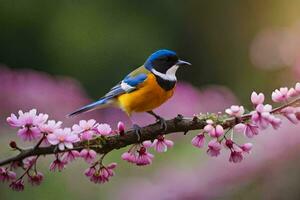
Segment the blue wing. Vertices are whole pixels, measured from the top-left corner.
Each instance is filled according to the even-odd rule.
[[[114,97],[115,97],[121,94],[128,93],[132,92],[133,91],[142,83],[147,79],[147,75],[149,72],[147,69],[142,66],[126,76],[121,82],[112,88],[111,89],[108,93],[97,101],[80,108],[67,116],[72,116],[92,110],[93,110],[100,107],[110,103]]]
[[[125,93],[129,93],[135,90],[137,86],[145,81],[147,77],[147,74],[142,73],[134,76],[130,76],[130,74],[124,78],[121,82],[112,88],[104,97],[105,98],[112,98],[121,94]]]

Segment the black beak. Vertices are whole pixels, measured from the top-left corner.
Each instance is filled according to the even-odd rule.
[[[191,63],[187,62],[188,61],[178,60],[178,63],[177,61],[176,65],[181,66],[191,66]]]

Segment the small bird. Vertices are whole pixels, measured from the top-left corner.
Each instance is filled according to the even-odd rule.
[[[177,55],[174,51],[162,49],[157,51],[150,55],[143,65],[130,73],[107,93],[97,101],[82,107],[69,114],[68,116],[73,116],[96,109],[99,109],[109,107],[117,107],[121,109],[130,117],[133,112],[146,112],[157,118],[155,119],[161,123],[162,130],[167,128],[165,119],[153,112],[153,110],[161,105],[172,97],[177,82],[176,73],[177,69],[182,66],[190,66],[190,63],[179,59]],[[136,124],[133,123],[133,128],[140,139],[140,127]]]

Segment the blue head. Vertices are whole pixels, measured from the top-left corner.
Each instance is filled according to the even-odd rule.
[[[154,70],[163,74],[166,74],[168,70],[175,66],[177,66],[176,69],[180,66],[187,65],[191,65],[190,63],[180,60],[175,52],[170,50],[163,49],[155,52],[151,55],[149,56],[144,65],[149,71],[153,71]]]

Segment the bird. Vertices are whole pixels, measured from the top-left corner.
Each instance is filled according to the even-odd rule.
[[[176,72],[179,67],[192,65],[188,61],[180,60],[175,51],[165,49],[161,49],[151,54],[146,60],[143,65],[134,70],[130,73],[121,81],[109,90],[106,94],[96,101],[82,107],[69,114],[68,117],[71,117],[83,113],[97,109],[100,109],[110,107],[117,107],[124,111],[130,118],[133,112],[145,112],[155,117],[156,121],[160,122],[162,130],[167,128],[165,119],[152,110],[160,106],[173,96],[177,81]],[[133,128],[139,139],[141,136],[141,127],[133,122]]]

